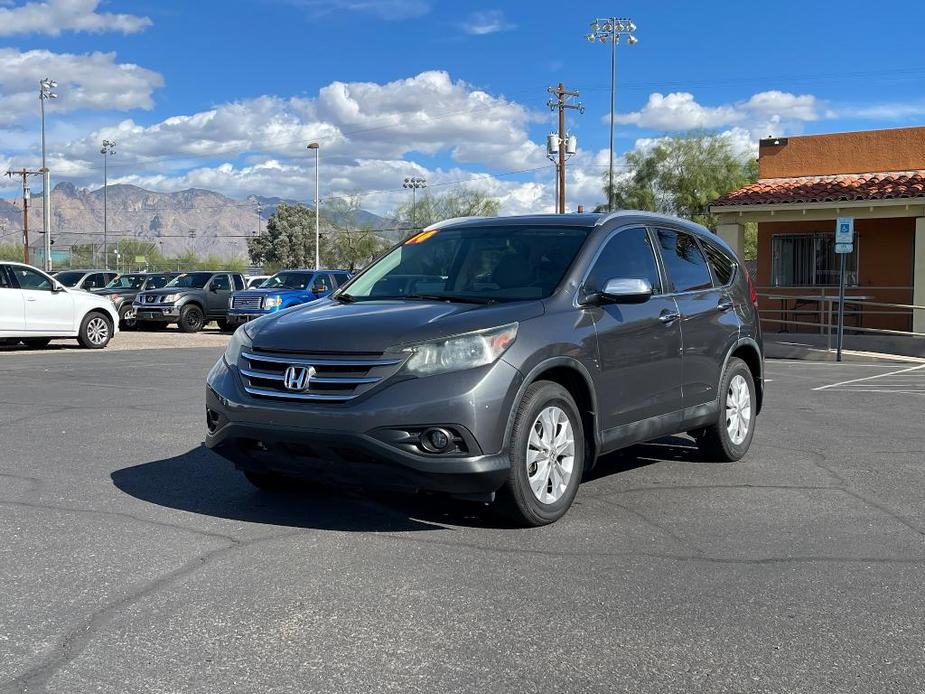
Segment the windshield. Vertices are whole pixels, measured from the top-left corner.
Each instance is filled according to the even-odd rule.
[[[164,287],[175,275],[163,274],[165,275],[150,275],[145,289],[156,289]]]
[[[305,289],[312,277],[312,273],[291,272],[280,272],[265,280],[258,288],[265,289],[272,289],[276,288],[287,289]]]
[[[140,289],[144,284],[145,276],[140,274],[133,274],[129,275],[120,275],[116,277],[107,284],[105,288],[108,289]]]
[[[194,272],[192,273],[185,273],[177,276],[165,285],[167,287],[190,288],[195,288],[200,289],[205,287],[213,273],[205,272]]]
[[[55,279],[60,283],[66,287],[72,288],[75,287],[86,274],[85,272],[73,271],[69,272],[62,272],[55,275]]]
[[[585,228],[544,226],[532,227],[519,225],[506,227],[485,226],[421,232],[391,251],[346,287],[345,292],[351,298],[359,300],[390,298],[426,298],[480,302],[509,301],[545,298],[555,290],[588,234]]]

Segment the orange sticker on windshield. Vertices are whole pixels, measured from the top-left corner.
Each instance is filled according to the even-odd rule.
[[[436,229],[432,229],[434,230],[424,231],[412,237],[405,242],[407,246],[407,244],[418,244],[423,242],[435,235],[440,230]]]

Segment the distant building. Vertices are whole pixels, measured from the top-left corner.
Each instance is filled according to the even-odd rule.
[[[828,304],[813,297],[837,295],[839,262],[834,250],[836,217],[855,217],[855,249],[847,258],[848,296],[866,297],[846,306],[849,316],[845,325],[925,333],[925,310],[913,311],[869,305],[873,302],[925,305],[925,127],[873,131],[767,139],[759,142],[759,181],[715,200],[710,209],[719,219],[718,233],[739,252],[744,244],[743,223],[758,222],[758,255],[756,283],[760,293],[789,296],[792,300],[761,298],[766,330],[819,331],[798,322],[819,322]]]

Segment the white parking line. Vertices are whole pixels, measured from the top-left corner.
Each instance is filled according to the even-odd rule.
[[[870,376],[843,381],[814,388],[813,391],[820,391],[850,384],[882,378],[893,375],[915,371],[925,368],[925,364],[921,364],[913,367],[897,370],[881,374],[877,374]]]

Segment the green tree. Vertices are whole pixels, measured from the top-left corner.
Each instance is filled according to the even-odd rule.
[[[455,190],[451,189],[439,194],[427,193],[418,197],[413,210],[411,199],[397,209],[392,215],[401,231],[401,238],[407,237],[419,230],[430,225],[449,218],[470,216],[497,216],[500,206],[500,201],[479,190],[471,188],[460,188]]]
[[[248,254],[252,263],[269,269],[280,268],[312,267],[315,262],[315,210],[300,204],[293,205],[280,203],[276,210],[267,221],[266,230],[258,236],[248,239]]]
[[[389,241],[381,237],[370,224],[359,223],[357,214],[360,209],[360,197],[355,195],[350,197],[336,199],[327,204],[322,219],[325,232],[322,241],[322,255],[326,267],[334,267],[353,271],[366,265],[389,246]]]
[[[610,197],[613,209],[640,209],[681,216],[715,230],[716,220],[708,211],[709,203],[724,194],[757,180],[757,162],[752,159],[744,161],[735,156],[726,136],[696,132],[688,134],[664,138],[649,150],[628,152],[626,156],[629,174],[615,180]],[[604,173],[604,195],[608,196],[608,175]],[[601,205],[598,210],[607,208]]]

